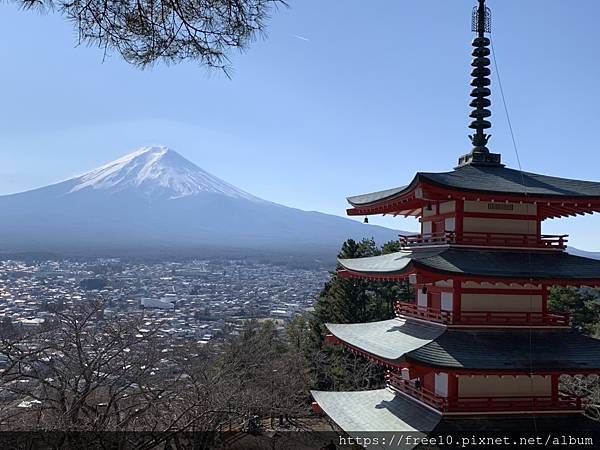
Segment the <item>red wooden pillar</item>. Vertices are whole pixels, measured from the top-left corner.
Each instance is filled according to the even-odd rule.
[[[536,210],[536,239],[538,243],[541,243],[541,226],[542,220],[541,207],[539,204],[535,204]]]
[[[548,312],[548,287],[546,284],[542,284],[542,311],[544,317]]]
[[[558,400],[559,386],[559,375],[557,374],[552,374],[551,377],[551,394],[553,402]]]
[[[435,372],[431,371],[426,373],[422,376],[422,387],[427,390],[431,392],[435,392]]]
[[[439,310],[441,310],[441,292],[432,292],[430,289],[428,292],[428,307],[432,309]]]
[[[464,200],[457,198],[455,202],[455,233],[457,242],[462,242],[463,238],[463,234],[464,204]]]
[[[448,399],[451,400],[456,400],[458,397],[458,376],[454,373],[450,372],[449,374],[448,372]]]
[[[462,281],[461,279],[452,279],[453,285],[453,306],[452,311],[453,323],[460,322],[461,305]]]

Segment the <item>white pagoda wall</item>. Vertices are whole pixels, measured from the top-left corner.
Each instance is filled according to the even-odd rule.
[[[550,376],[543,377],[539,375],[527,376],[523,375],[515,376],[510,375],[500,376],[489,376],[478,375],[474,376],[458,376],[458,397],[485,397],[508,396],[550,396],[552,393],[552,381]]]
[[[439,204],[439,213],[442,214],[448,214],[454,212],[455,212],[455,201],[450,201],[448,202],[444,202]]]
[[[537,222],[535,219],[529,220],[514,218],[510,216],[523,215],[535,216],[537,212],[537,205],[530,204],[510,203],[499,203],[475,201],[464,201],[464,213],[477,213],[483,217],[463,217],[463,232],[470,232],[493,233],[508,233],[534,235],[537,233]],[[486,213],[495,216],[493,217],[485,218]],[[507,218],[501,218],[497,216],[505,217]]]
[[[480,201],[472,201],[466,200],[464,203],[464,212],[499,214],[510,216],[511,215],[537,215],[537,205],[530,204],[510,203],[495,203]],[[510,209],[501,209],[503,208],[512,208]]]
[[[541,295],[520,295],[470,294],[461,294],[461,311],[468,311],[525,312],[541,312],[543,300]]]
[[[541,286],[529,284],[522,285],[518,284],[494,283],[478,283],[469,281],[461,283],[462,288],[476,289],[484,291],[487,289],[501,290],[505,289],[510,290],[511,294],[499,294],[496,292],[492,294],[480,293],[462,293],[460,302],[461,306],[461,311],[486,311],[509,312],[543,312],[543,299]],[[514,291],[525,290],[539,290],[539,295],[523,294],[518,294]]]
[[[516,234],[535,235],[537,230],[537,222],[534,220],[510,219],[488,218],[479,218],[465,217],[463,220],[463,232],[494,233],[509,233]]]

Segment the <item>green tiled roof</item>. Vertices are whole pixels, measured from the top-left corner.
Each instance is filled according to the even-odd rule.
[[[397,363],[407,360],[429,366],[460,369],[539,371],[566,370],[600,370],[600,340],[585,336],[575,331],[567,330],[504,330],[484,331],[450,330],[442,326],[427,325],[419,321],[396,319],[386,321],[345,325],[327,324],[328,329],[340,340],[384,360]]]
[[[575,331],[550,331],[530,330],[509,331],[505,330],[491,331],[470,331],[448,330],[434,341],[406,354],[406,359],[432,366],[461,369],[550,371],[559,370],[600,370],[600,340],[585,336]]]
[[[504,167],[465,165],[450,172],[436,173],[419,172],[409,185],[397,188],[347,198],[350,204],[357,207],[369,205],[399,196],[411,190],[420,182],[426,182],[455,190],[466,191],[515,195],[531,195],[543,197],[595,198],[600,197],[600,183],[589,181],[561,178],[520,171]]]
[[[519,443],[520,437],[544,436],[544,440],[549,434],[553,438],[564,435],[570,435],[580,437],[591,438],[594,443],[600,442],[600,422],[588,418],[581,414],[571,415],[541,414],[537,415],[516,415],[508,417],[455,418],[443,419],[430,434],[430,436],[440,435],[444,436],[451,435],[458,439],[463,436],[467,438],[474,436],[483,436],[489,434],[496,436],[507,436]],[[591,448],[591,446],[563,446],[574,449]],[[435,448],[444,449],[449,447],[418,447],[418,449],[429,450]],[[512,448],[509,446],[501,446],[497,447],[485,446],[485,448]]]
[[[402,251],[375,257],[337,260],[342,267],[353,272],[368,275],[403,275],[413,267],[422,267],[436,272],[461,275],[486,276],[501,278],[534,279],[559,279],[592,280],[600,279],[600,260],[581,257],[562,252],[536,251],[480,250],[442,247],[437,249]]]

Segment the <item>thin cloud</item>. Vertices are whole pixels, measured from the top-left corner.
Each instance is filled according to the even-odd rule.
[[[310,39],[299,35],[294,35],[292,36],[298,39],[303,41],[310,42]]]

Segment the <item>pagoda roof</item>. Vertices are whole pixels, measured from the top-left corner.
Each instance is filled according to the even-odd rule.
[[[592,438],[595,443],[600,437],[600,422],[596,421],[581,414],[569,415],[542,414],[536,415],[528,415],[468,418],[443,418],[438,425],[430,434],[433,436],[440,435],[444,436],[448,435],[470,437],[474,434],[481,435],[486,432],[499,436],[506,436],[517,441],[523,436],[550,436],[554,437],[571,432],[573,436]],[[504,445],[498,448],[509,448]]]
[[[429,172],[418,172],[409,185],[346,198],[350,204],[355,207],[369,206],[380,202],[394,199],[414,189],[421,182],[453,190],[494,194],[504,194],[514,196],[525,196],[592,199],[600,197],[600,182],[569,179],[550,176],[521,171],[501,166],[464,165],[456,168],[452,171],[439,173]]]
[[[409,361],[428,366],[458,369],[504,371],[553,371],[584,372],[600,370],[600,340],[585,336],[573,330],[497,330],[491,331],[451,330],[441,326],[429,325],[422,322],[409,319],[393,319],[378,322],[344,325],[325,324],[330,332],[337,338],[350,346],[391,364],[398,364]]]
[[[418,436],[420,432],[425,436],[435,428],[441,420],[441,416],[425,407],[400,395],[396,395],[391,389],[380,389],[367,391],[341,392],[311,391],[312,396],[326,414],[342,429],[350,435],[354,432],[359,433],[396,431],[401,432],[410,432],[412,436]],[[368,448],[377,448],[372,446]]]
[[[376,322],[353,324],[325,324],[330,332],[339,339],[366,352],[387,360],[397,360],[405,354],[430,343],[445,332],[445,327],[438,325],[429,325],[422,322],[413,321],[396,318],[389,320]]]
[[[352,276],[360,278],[403,278],[419,269],[428,272],[459,276],[490,277],[508,279],[569,280],[588,281],[593,284],[600,279],[600,260],[571,255],[565,252],[497,250],[471,249],[441,246],[436,248],[406,250],[378,256],[352,259],[338,259],[339,264]]]
[[[407,354],[406,359],[432,366],[459,369],[508,370],[557,371],[600,370],[600,340],[585,336],[575,331],[508,330],[480,331],[449,330],[434,341]]]
[[[311,391],[312,396],[325,413],[343,430],[350,435],[363,437],[368,433],[403,432],[410,433],[411,438],[423,435],[440,436],[453,436],[457,439],[464,437],[468,439],[477,436],[506,436],[517,440],[523,436],[551,435],[555,437],[570,431],[573,436],[593,437],[595,442],[600,436],[600,423],[588,418],[581,414],[573,415],[556,415],[552,414],[485,417],[456,417],[448,418],[437,414],[422,405],[388,389],[372,390],[371,391],[339,392]],[[380,441],[381,446],[369,445],[369,448],[390,448],[390,440],[401,436],[389,434],[376,434],[381,438],[386,438],[386,442]],[[398,445],[397,448],[410,449],[411,447]]]

